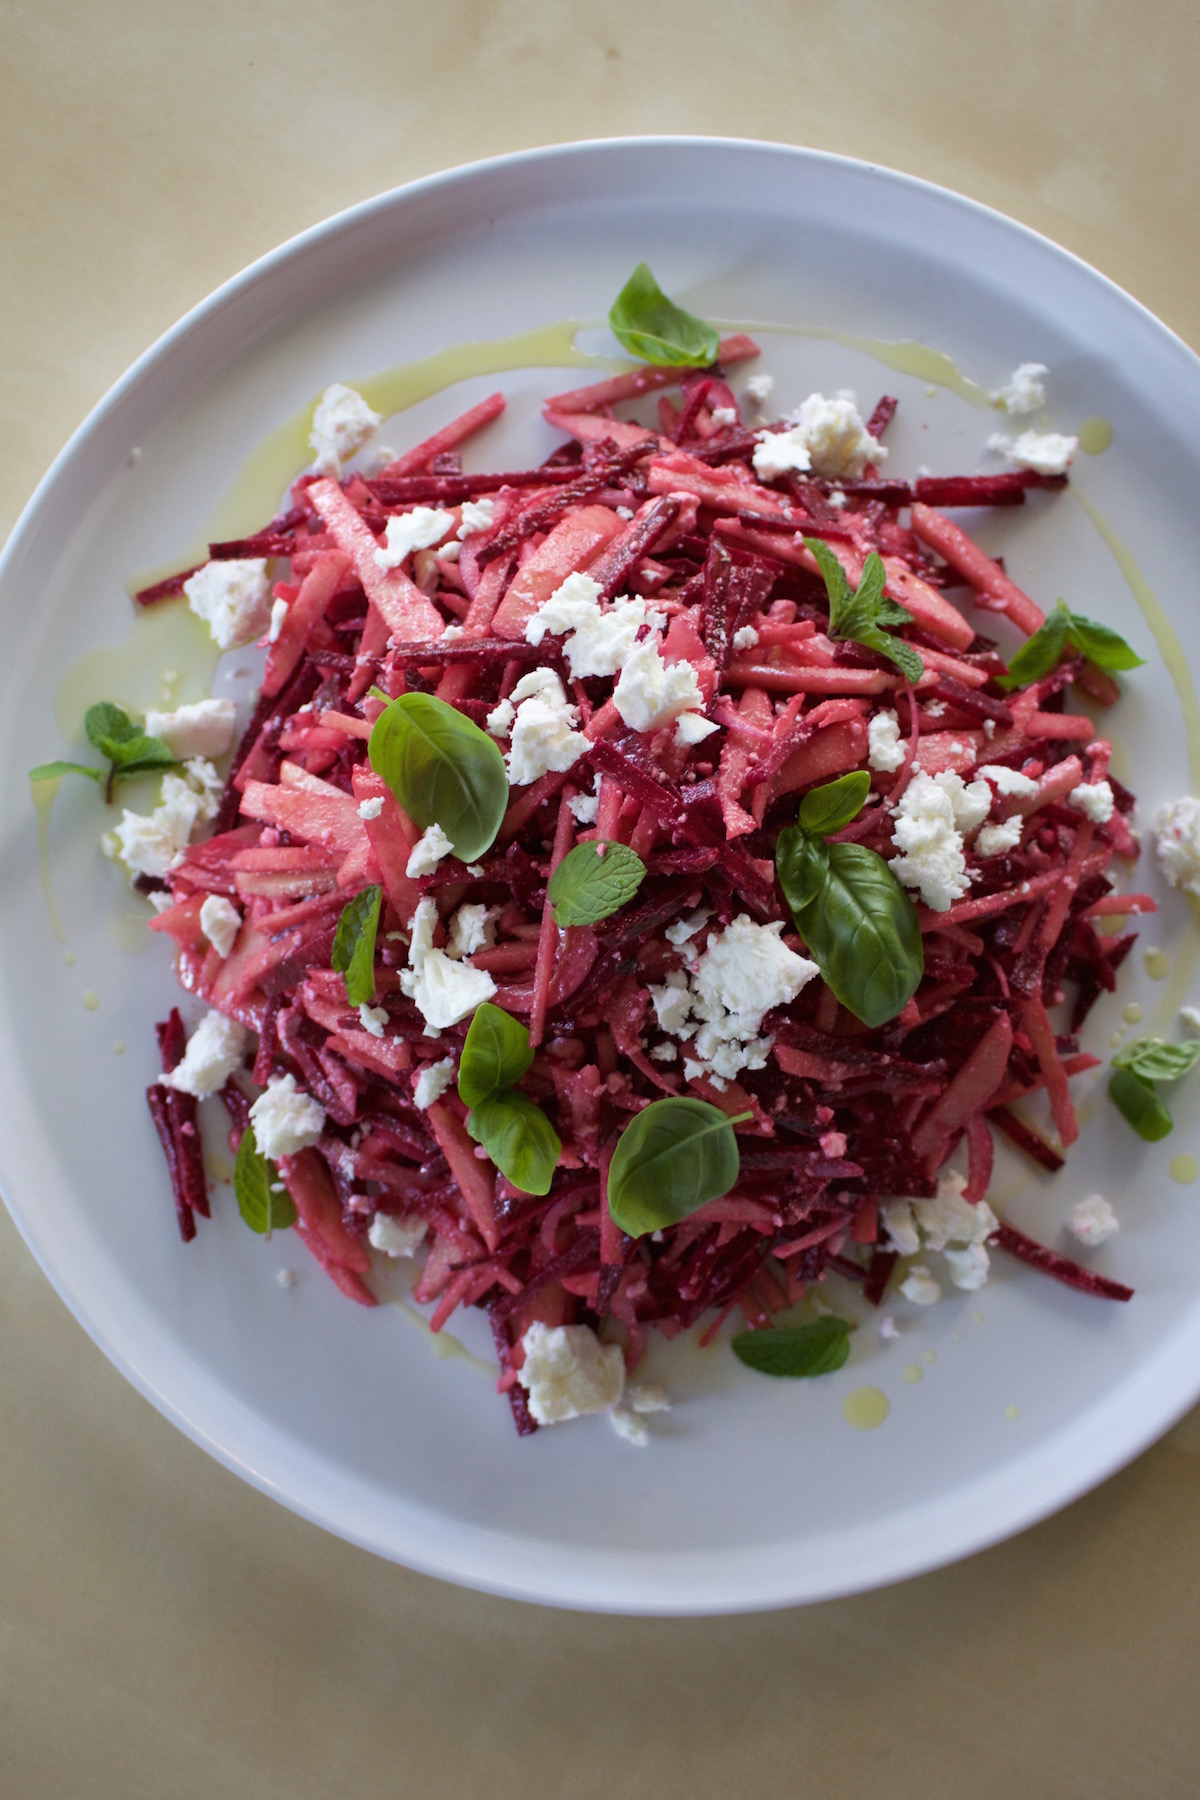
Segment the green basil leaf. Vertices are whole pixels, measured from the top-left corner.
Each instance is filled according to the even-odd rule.
[[[847,1320],[825,1315],[809,1325],[742,1332],[732,1339],[734,1354],[748,1367],[772,1377],[810,1378],[833,1372],[843,1366],[850,1353],[850,1329]]]
[[[543,1195],[549,1191],[562,1147],[560,1138],[542,1111],[522,1093],[510,1088],[482,1102],[469,1112],[466,1122],[469,1135],[484,1147],[489,1157],[515,1187],[528,1194]]]
[[[924,662],[917,651],[882,628],[912,622],[912,614],[884,595],[886,568],[875,551],[866,558],[857,591],[852,589],[840,560],[824,540],[805,536],[804,541],[817,562],[825,583],[829,606],[829,637],[834,640],[852,640],[892,661],[913,684],[924,674]]]
[[[98,782],[104,781],[104,771],[96,767],[67,761],[51,761],[29,770],[29,779],[34,782],[60,778],[69,773],[78,773]]]
[[[692,1098],[674,1098],[653,1102],[633,1118],[618,1140],[608,1175],[608,1212],[621,1229],[635,1238],[679,1222],[710,1200],[724,1196],[737,1182],[741,1160],[732,1124],[752,1115],[740,1115],[734,1120],[714,1106]]]
[[[1005,674],[997,678],[999,687],[1007,691],[1029,684],[1041,678],[1057,665],[1066,643],[1072,616],[1061,599],[1045,622],[1014,655]]]
[[[521,1079],[533,1062],[534,1053],[530,1046],[528,1029],[509,1014],[486,1001],[477,1007],[468,1030],[460,1058],[457,1084],[459,1097],[468,1108],[478,1107]]]
[[[915,992],[924,973],[922,934],[913,902],[880,855],[858,844],[828,844],[810,837],[798,826],[785,828],[779,835],[776,853],[777,876],[797,926],[824,979],[839,1001],[871,1028],[895,1018]]]
[[[1122,1115],[1138,1134],[1147,1142],[1156,1142],[1168,1135],[1173,1128],[1172,1116],[1152,1085],[1130,1069],[1117,1068],[1111,1077],[1108,1090],[1109,1096]]]
[[[868,771],[854,771],[809,792],[800,803],[799,826],[806,833],[824,836],[842,829],[858,815],[870,791],[871,777]]]
[[[342,910],[335,935],[331,955],[331,967],[343,974],[348,1002],[355,1007],[373,1002],[375,998],[374,962],[376,939],[382,900],[382,887],[376,884],[362,889]]]
[[[1071,644],[1092,663],[1103,671],[1110,672],[1124,671],[1143,665],[1145,661],[1117,633],[1105,626],[1072,613],[1068,633]]]
[[[1128,1069],[1145,1081],[1176,1081],[1189,1072],[1200,1059],[1200,1040],[1191,1040],[1183,1044],[1175,1045],[1158,1038],[1149,1037],[1136,1040],[1119,1051],[1112,1057],[1112,1066],[1117,1069]]]
[[[454,707],[428,694],[405,694],[390,702],[373,727],[368,745],[371,768],[383,778],[407,814],[424,831],[436,822],[449,837],[458,859],[474,863],[493,843],[508,805],[509,790],[503,756],[493,739]]]
[[[240,1214],[249,1227],[258,1234],[269,1236],[272,1230],[287,1228],[295,1222],[297,1215],[295,1205],[281,1180],[276,1165],[259,1152],[253,1128],[247,1124],[240,1141],[234,1169],[234,1190]]]
[[[623,347],[640,360],[659,366],[706,367],[717,361],[720,343],[718,331],[673,303],[661,290],[645,262],[638,265],[610,308],[609,321],[612,331]]]
[[[593,840],[576,845],[561,862],[550,879],[548,891],[556,924],[561,927],[590,925],[610,916],[635,896],[646,874],[646,866],[636,852],[622,843],[604,840],[602,855],[600,842]]]

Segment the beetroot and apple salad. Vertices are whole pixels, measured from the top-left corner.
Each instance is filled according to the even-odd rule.
[[[285,512],[254,537],[211,547],[212,559],[272,557],[276,614],[259,703],[236,752],[211,837],[186,849],[165,879],[171,902],[150,924],[174,941],[180,985],[218,1015],[232,1069],[224,1084],[242,1213],[258,1231],[289,1224],[346,1295],[371,1307],[372,1248],[426,1252],[413,1290],[439,1331],[459,1306],[485,1308],[519,1431],[535,1428],[518,1375],[530,1326],[588,1325],[620,1340],[631,1372],[654,1329],[670,1337],[706,1320],[706,1339],[736,1310],[755,1335],[833,1269],[879,1305],[906,1244],[893,1207],[945,1195],[947,1159],[965,1143],[966,1174],[949,1196],[988,1222],[968,1243],[977,1276],[997,1246],[1085,1292],[1126,1301],[1131,1291],[1036,1243],[986,1210],[996,1132],[1050,1171],[1078,1135],[1070,1078],[1097,1065],[1076,1035],[1134,941],[1099,931],[1105,917],[1153,909],[1149,897],[1113,892],[1114,867],[1135,857],[1130,795],[1109,772],[1110,743],[1067,700],[1073,684],[1104,705],[1133,653],[1063,605],[1047,616],[941,507],[1017,504],[1065,475],[882,480],[871,456],[851,475],[771,469],[758,447],[790,427],[748,424],[724,371],[757,347],[734,336],[704,368],[645,367],[548,400],[544,414],[567,438],[540,468],[464,474],[456,447],[481,422],[478,408],[373,476],[303,475]],[[208,1209],[194,1098],[167,1083],[149,1089],[185,1240]],[[1008,666],[960,606],[1004,615],[1029,640]],[[224,954],[200,922],[214,895],[238,913]],[[1014,1103],[1045,1090],[1057,1145],[1018,1115]],[[677,383],[651,428],[613,410]],[[177,1012],[159,1031],[167,1077],[187,1048]],[[884,398],[861,431],[877,451],[896,403]]]

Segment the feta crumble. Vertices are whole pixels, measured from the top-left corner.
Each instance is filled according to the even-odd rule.
[[[410,935],[409,966],[400,975],[402,991],[413,1000],[426,1020],[426,1036],[434,1036],[458,1022],[496,992],[496,985],[491,976],[469,964],[451,959],[444,951],[433,947],[432,940],[438,917],[436,904],[427,896],[421,900],[409,924]]]
[[[745,392],[751,402],[758,406],[762,406],[770,397],[774,389],[775,381],[773,375],[761,373],[750,376],[745,385]]]
[[[295,1153],[316,1143],[324,1130],[326,1112],[316,1100],[299,1090],[294,1075],[271,1076],[265,1091],[252,1104],[249,1115],[260,1154],[272,1160]]]
[[[332,383],[324,392],[315,409],[308,443],[316,455],[315,467],[323,474],[339,476],[343,462],[358,452],[381,423],[381,416],[374,411],[357,391],[341,383]]]
[[[1170,886],[1200,897],[1200,799],[1190,795],[1185,795],[1159,807],[1154,818],[1156,856],[1163,875]]]
[[[1108,822],[1112,818],[1115,807],[1115,801],[1111,786],[1106,779],[1091,784],[1081,783],[1067,795],[1068,806],[1083,813],[1090,822],[1101,824]]]
[[[587,737],[574,729],[579,719],[579,709],[568,701],[558,676],[549,668],[538,668],[523,676],[511,693],[516,713],[509,726],[510,747],[506,759],[510,785],[528,785],[547,773],[568,771],[590,747]],[[496,713],[488,716],[489,730]]]
[[[989,399],[1008,414],[1030,414],[1045,405],[1045,388],[1041,378],[1049,373],[1048,367],[1040,363],[1020,363],[1003,386],[990,391]]]
[[[226,896],[209,893],[206,897],[200,911],[200,927],[210,944],[222,958],[227,958],[231,952],[242,922],[241,914],[236,906]]]
[[[374,551],[373,560],[380,569],[389,570],[400,566],[408,556],[417,550],[430,548],[440,543],[455,526],[454,515],[441,509],[417,506],[409,512],[389,517],[385,527],[385,544]]]
[[[759,632],[752,626],[747,625],[735,630],[731,642],[731,646],[736,652],[752,648],[758,644],[760,640]]]
[[[406,864],[405,874],[411,879],[417,879],[432,873],[443,858],[453,853],[453,844],[440,825],[435,822],[426,830],[413,848]]]
[[[1038,782],[1020,771],[1001,765],[990,765],[981,766],[978,772],[979,776],[991,782],[1001,796],[1021,799],[1034,798],[1038,791]]]
[[[170,772],[162,778],[160,804],[147,816],[124,808],[121,822],[101,840],[106,854],[120,857],[131,874],[164,878],[180,859],[197,824],[207,822],[216,810],[207,782],[192,783],[190,764],[184,777]]]
[[[711,418],[714,425],[719,429],[724,429],[734,426],[738,421],[738,413],[736,407],[728,406],[719,406],[712,409]]]
[[[916,1305],[927,1307],[935,1304],[940,1300],[942,1291],[940,1284],[927,1268],[921,1265],[913,1265],[899,1287],[900,1293]]]
[[[1031,430],[1021,434],[1014,440],[1001,433],[993,434],[987,441],[987,448],[1000,454],[1016,466],[1047,475],[1061,474],[1066,471],[1078,447],[1078,437],[1054,433],[1038,433]]]
[[[886,773],[894,772],[902,766],[906,753],[901,738],[897,714],[894,710],[886,709],[873,714],[868,725],[868,763],[871,769]]]
[[[383,810],[384,801],[382,795],[371,798],[365,799],[360,802],[357,809],[359,818],[365,822],[373,821],[379,818]]]
[[[242,1062],[250,1042],[250,1035],[242,1025],[214,1010],[209,1010],[189,1038],[184,1055],[175,1069],[162,1076],[160,1084],[202,1099],[219,1091]]]
[[[1096,1193],[1079,1200],[1073,1208],[1068,1221],[1068,1228],[1078,1241],[1088,1247],[1095,1247],[1105,1242],[1119,1231],[1119,1222],[1113,1209],[1105,1197]]]
[[[490,948],[495,943],[495,921],[499,916],[500,908],[490,908],[480,903],[465,903],[456,910],[449,923],[446,947],[446,954],[453,960],[461,960],[486,947]]]
[[[613,693],[613,701],[623,721],[635,731],[644,733],[658,729],[685,711],[697,711],[703,707],[704,700],[693,664],[684,660],[667,664],[662,658],[657,640],[651,639],[637,645],[625,661]]]
[[[763,1068],[774,1039],[758,1036],[765,1014],[792,1000],[818,972],[817,965],[782,944],[783,921],[761,926],[742,913],[722,932],[712,938],[689,977],[679,970],[669,972],[664,983],[649,989],[660,1030],[687,1043],[692,1055],[685,1056],[684,1071],[688,1079],[706,1075],[720,1090],[743,1069]]]
[[[361,1003],[358,1008],[358,1014],[361,1027],[374,1037],[383,1039],[389,1016],[385,1007]]]
[[[436,1062],[423,1064],[413,1086],[413,1100],[418,1110],[426,1110],[443,1096],[454,1080],[456,1064],[452,1056]]]
[[[948,782],[945,773],[932,777],[922,771],[914,775],[892,814],[896,822],[891,842],[901,854],[889,860],[889,867],[904,885],[918,889],[924,902],[934,911],[944,912],[969,889],[960,819],[976,818],[981,798],[971,791],[985,786],[974,782],[968,789],[956,775]]]
[[[368,1240],[372,1247],[391,1258],[411,1258],[425,1239],[427,1232],[427,1223],[421,1219],[398,1219],[386,1213],[377,1212],[372,1220],[368,1233]]]
[[[1185,1006],[1180,1009],[1179,1016],[1184,1027],[1192,1037],[1200,1037],[1200,1009],[1190,1006]]]
[[[587,1325],[549,1327],[537,1321],[528,1328],[521,1341],[525,1360],[518,1377],[529,1398],[529,1412],[539,1425],[551,1425],[616,1407],[624,1389],[624,1358],[619,1344],[604,1345]]]
[[[272,603],[267,633],[267,642],[273,644],[278,641],[288,614],[289,602],[281,597],[276,597]]]
[[[269,624],[271,608],[266,559],[251,558],[209,562],[184,582],[183,587],[191,611],[207,623],[213,639],[223,651],[243,645],[263,635]]]
[[[830,399],[818,393],[810,394],[790,418],[790,424],[783,432],[761,432],[752,459],[756,474],[768,479],[791,471],[812,472],[832,479],[860,477],[867,463],[884,460],[888,451],[868,433],[851,392],[846,391]]]
[[[984,825],[977,834],[973,847],[976,855],[982,860],[1005,853],[1020,844],[1025,820],[1019,813],[1008,820],[997,824]]]
[[[687,711],[678,715],[675,726],[674,739],[675,743],[682,746],[690,746],[700,743],[721,728],[717,723],[706,718],[699,712]]]
[[[594,790],[591,794],[583,793],[574,796],[568,803],[571,812],[578,824],[588,826],[595,823],[598,815],[599,793],[601,776],[596,774],[593,786]]]
[[[574,678],[617,675],[632,654],[643,626],[656,629],[665,623],[665,615],[641,598],[618,596],[605,610],[601,605],[599,584],[585,574],[576,572],[566,578],[527,624],[525,633],[528,643],[538,647],[547,634],[565,636],[564,652]]]
[[[232,746],[236,710],[233,700],[212,698],[185,704],[169,711],[148,710],[144,726],[147,734],[161,740],[180,761],[195,757],[215,758],[225,755]]]
[[[490,529],[494,521],[494,501],[489,496],[476,501],[466,500],[461,509],[461,519],[456,535],[459,540]]]
[[[998,1220],[985,1200],[972,1204],[963,1198],[965,1183],[961,1175],[953,1171],[941,1177],[935,1197],[922,1199],[895,1199],[885,1202],[881,1213],[889,1245],[903,1257],[918,1255],[923,1248],[943,1255],[953,1285],[964,1291],[975,1291],[986,1283],[990,1266],[987,1241],[997,1229]],[[940,1285],[925,1268],[913,1268],[911,1275],[931,1280],[938,1292],[917,1304],[933,1304],[940,1295]],[[919,1278],[917,1286],[923,1290],[924,1280]]]

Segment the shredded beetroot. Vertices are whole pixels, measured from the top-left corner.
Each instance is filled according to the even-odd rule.
[[[1077,1028],[1133,941],[1100,938],[1091,920],[1153,907],[1111,889],[1112,862],[1137,851],[1125,820],[1133,799],[1116,782],[1114,819],[1094,826],[1068,805],[1078,783],[1106,779],[1109,748],[1087,717],[1062,710],[1065,684],[1088,674],[1076,661],[1011,696],[996,685],[1005,665],[942,590],[968,584],[976,602],[1032,633],[1044,614],[940,507],[1011,505],[1066,478],[1013,474],[888,481],[762,480],[751,466],[755,441],[719,366],[683,375],[680,407],[664,396],[658,431],[613,413],[681,380],[679,371],[637,370],[555,398],[545,412],[572,440],[538,469],[464,475],[457,447],[504,406],[494,395],[370,479],[302,476],[288,509],[253,536],[211,546],[214,557],[269,556],[288,611],[271,651],[264,693],[237,749],[211,838],[187,850],[167,878],[172,904],[154,924],[176,947],[181,986],[254,1032],[253,1081],[290,1074],[326,1113],[319,1143],[280,1163],[307,1247],[348,1297],[370,1305],[368,1228],[375,1214],[424,1222],[426,1251],[415,1291],[439,1328],[462,1305],[486,1309],[518,1432],[535,1430],[518,1375],[528,1325],[617,1322],[635,1361],[653,1328],[669,1335],[738,1310],[758,1329],[832,1268],[881,1302],[898,1257],[879,1237],[882,1199],[932,1196],[945,1160],[965,1141],[971,1202],[990,1184],[994,1127],[1050,1171],[1064,1160],[1010,1105],[1043,1086],[1064,1146],[1076,1130],[1068,1082],[1096,1061],[1054,1030],[1050,1010],[1069,998]],[[818,978],[762,1021],[769,1051],[728,1081],[691,1065],[692,1046],[660,1028],[651,993],[742,913],[803,949],[774,877],[775,842],[808,788],[865,767],[874,792],[842,837],[892,857],[893,810],[919,766],[928,774],[998,764],[1033,776],[1035,795],[996,803],[991,818],[1018,817],[1021,839],[986,859],[965,844],[970,890],[940,913],[921,903],[925,978],[898,1018],[868,1031]],[[553,671],[577,712],[584,754],[514,791],[497,840],[470,869],[449,856],[420,877],[406,872],[420,832],[371,768],[367,742],[384,693],[434,693],[481,726],[534,666]],[[461,1050],[467,1018],[434,1036],[404,985],[411,917],[424,897],[437,906],[439,946],[463,903],[488,909],[488,940],[466,959],[495,982],[494,1002],[528,1024],[536,1056],[522,1088],[555,1124],[564,1152],[548,1195],[522,1194],[476,1153],[454,1085],[421,1109],[414,1095],[424,1068]],[[590,574],[604,603],[639,593],[663,615],[665,661],[690,664],[713,735],[676,743],[675,722],[639,733],[618,712],[611,677],[574,677],[562,639],[526,640],[528,621],[572,573]],[[627,1239],[607,1211],[607,1169],[620,1131],[649,1102],[687,1092],[739,1115],[740,1177],[731,1193],[653,1239]],[[855,583],[872,550],[883,556],[888,593],[914,617],[902,631],[926,662],[913,686],[872,650],[830,639],[827,594],[800,532],[824,536]],[[559,930],[546,892],[553,867],[590,836],[633,846],[647,867],[636,898],[597,925]],[[330,956],[343,905],[371,883],[383,888],[375,973],[382,1036],[350,1006]],[[148,1091],[185,1239],[208,1208],[193,1099],[158,1085]],[[489,497],[492,523],[384,572],[374,560],[388,518],[419,505],[452,509]],[[1108,1298],[1130,1295],[1002,1224],[994,1242],[1058,1279]],[[212,893],[233,899],[244,920],[230,955],[219,957],[200,928],[200,906]],[[870,720],[884,708],[897,714],[903,763],[881,772],[868,763]],[[236,1146],[251,1105],[237,1076],[221,1091]],[[177,1011],[159,1029],[165,1071],[186,1047]],[[721,346],[727,363],[757,353],[739,336]],[[897,404],[885,396],[868,424],[882,434]],[[182,575],[137,596],[144,603],[180,588]],[[672,928],[697,913],[703,917],[685,946]]]
[[[990,1241],[1031,1266],[1067,1285],[1088,1294],[1118,1301],[1132,1300],[1134,1290],[1128,1286],[1098,1275],[1035,1241],[1009,1224],[1002,1222]]]

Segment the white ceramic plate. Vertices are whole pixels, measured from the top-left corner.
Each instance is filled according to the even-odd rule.
[[[3,1189],[26,1239],[59,1292],[105,1352],[164,1413],[229,1466],[304,1515],[379,1553],[441,1576],[511,1595],[589,1608],[667,1613],[749,1609],[829,1596],[893,1580],[971,1552],[1064,1504],[1140,1450],[1192,1403],[1200,1386],[1200,1207],[1167,1173],[1169,1158],[1196,1146],[1196,1089],[1179,1093],[1175,1136],[1145,1148],[1095,1092],[1078,1154],[1055,1182],[1011,1183],[1013,1220],[1056,1242],[1073,1199],[1099,1187],[1117,1204],[1123,1234],[1092,1259],[1138,1288],[1128,1307],[1086,1299],[1001,1258],[991,1285],[922,1313],[899,1302],[897,1343],[862,1328],[847,1368],[817,1383],[775,1383],[743,1371],[726,1349],[655,1355],[677,1405],[641,1452],[592,1420],[517,1440],[505,1405],[470,1361],[436,1358],[397,1307],[366,1314],[344,1301],[290,1238],[266,1246],[243,1228],[227,1194],[193,1245],[181,1246],[142,1091],[156,1070],[152,1026],[176,997],[164,946],[132,952],[116,875],[97,850],[96,793],[63,789],[54,814],[51,857],[73,965],[49,932],[25,768],[62,751],[52,715],[57,682],[76,657],[129,631],[128,576],[187,550],[254,446],[334,379],[353,380],[460,341],[525,331],[565,317],[598,321],[635,261],[647,257],[666,288],[703,315],[932,345],[987,388],[1025,359],[1050,365],[1050,423],[1061,430],[1099,414],[1116,430],[1111,450],[1078,460],[1077,485],[1112,523],[1186,642],[1194,578],[1200,364],[1129,297],[1049,242],[971,202],[882,169],[772,145],[653,139],[538,151],[448,173],[369,202],[300,237],[225,286],[146,354],[87,421],[48,474],[10,543],[0,576],[4,643],[0,1025]],[[986,520],[982,534],[1033,592],[1107,620],[1148,653],[1113,724],[1142,809],[1195,785],[1176,686],[1111,551],[1073,497]],[[782,406],[817,388],[899,393],[890,468],[976,469],[997,416],[832,337],[793,331],[762,338]],[[1173,957],[1170,994],[1130,959],[1125,993],[1094,1013],[1086,1043],[1103,1049],[1128,998],[1170,1034],[1194,934],[1175,895],[1143,935]],[[509,419],[474,451],[475,466],[550,448],[535,400],[567,382],[539,369],[513,376]],[[401,447],[496,384],[475,378],[388,428]],[[864,1382],[888,1395],[891,1417],[873,1433],[849,1428],[841,1401]]]

